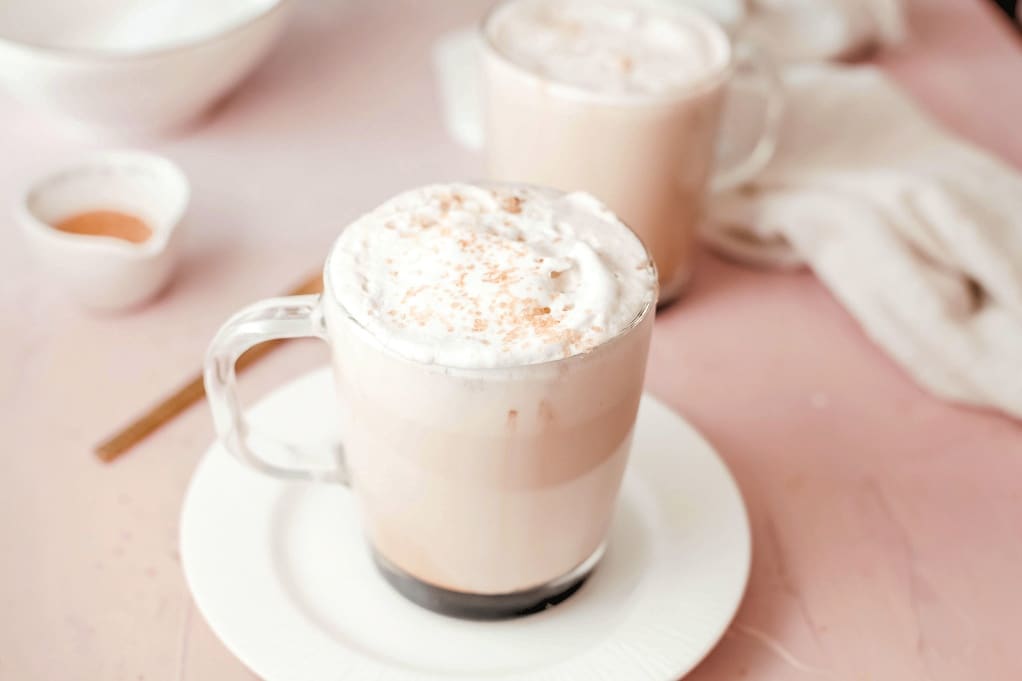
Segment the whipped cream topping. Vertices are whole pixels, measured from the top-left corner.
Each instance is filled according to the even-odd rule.
[[[641,241],[612,213],[591,195],[509,185],[486,187],[465,184],[429,185],[400,195],[354,222],[340,235],[327,267],[327,285],[349,314],[387,349],[415,361],[459,368],[509,367],[560,359],[588,351],[631,326],[656,297],[656,272]]]
[[[652,0],[519,0],[500,7],[487,23],[487,35],[494,47],[513,62],[541,76],[602,94],[637,94],[656,95],[695,85],[717,76],[729,63],[730,48],[725,34],[715,23],[699,14]]]

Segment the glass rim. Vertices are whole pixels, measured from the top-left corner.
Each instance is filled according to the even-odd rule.
[[[658,271],[654,260],[646,244],[630,225],[613,213],[617,220],[640,244],[652,271],[654,284],[651,294],[637,313],[621,330],[588,349],[563,357],[536,362],[518,363],[502,366],[468,367],[436,362],[423,362],[407,356],[389,347],[351,313],[335,293],[331,282],[332,262],[339,249],[340,234],[333,242],[323,268],[323,292],[321,296],[322,303],[333,305],[382,352],[401,361],[432,370],[472,375],[485,375],[503,372],[550,368],[585,359],[621,341],[639,327],[651,314],[655,315],[660,290]],[[468,181],[463,183],[475,187],[524,187],[555,193],[558,197],[572,193],[550,187],[522,182]]]
[[[520,2],[534,2],[538,0],[500,0],[485,13],[477,25],[477,31],[486,52],[514,70],[519,75],[547,87],[563,98],[590,103],[631,107],[660,106],[685,101],[713,90],[729,80],[735,69],[734,42],[722,25],[708,14],[694,7],[657,5],[665,11],[678,15],[686,15],[697,18],[712,28],[722,40],[727,50],[726,61],[709,76],[694,83],[671,88],[661,93],[638,93],[614,94],[595,91],[579,85],[553,79],[540,74],[517,62],[496,45],[490,33],[490,26],[495,17],[507,7]],[[650,0],[639,0],[653,6]]]

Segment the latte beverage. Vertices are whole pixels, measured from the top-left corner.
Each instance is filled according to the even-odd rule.
[[[348,227],[339,240],[327,270],[327,284],[345,311],[332,320],[348,465],[371,543],[386,563],[430,585],[474,594],[506,594],[538,587],[582,567],[602,546],[624,469],[641,389],[656,292],[655,271],[642,244],[613,214],[587,194],[559,194],[529,187],[431,186],[401,195]]]
[[[570,191],[583,190],[606,202],[645,242],[657,263],[663,300],[676,297],[691,277],[697,228],[714,165],[715,149],[725,87],[731,74],[731,47],[726,33],[711,20],[676,3],[647,0],[511,0],[496,7],[483,25],[487,154],[490,174],[494,179],[535,183]]]
[[[613,213],[590,195],[515,185],[446,184],[424,187],[399,195],[346,227],[326,261],[324,296],[266,300],[228,322],[211,351],[206,380],[225,446],[261,470],[292,477],[248,449],[244,428],[234,429],[222,401],[220,347],[244,351],[232,338],[253,332],[257,318],[280,328],[265,335],[318,335],[332,346],[346,474],[377,566],[400,592],[424,606],[452,615],[488,618],[526,614],[563,599],[581,584],[600,558],[625,468],[640,397],[658,290],[655,267],[641,241]]]

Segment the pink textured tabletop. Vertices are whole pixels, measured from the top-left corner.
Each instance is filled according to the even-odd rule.
[[[0,429],[6,440],[0,467],[0,679],[251,680],[252,676],[211,634],[186,591],[177,553],[177,523],[185,485],[213,433],[206,408],[193,408],[116,464],[103,466],[89,447],[197,370],[209,337],[228,314],[246,302],[280,292],[312,271],[337,233],[350,219],[398,190],[429,181],[481,175],[480,159],[450,143],[442,129],[427,56],[432,38],[479,15],[484,3],[306,1],[270,61],[241,89],[188,134],[141,144],[177,160],[195,184],[188,259],[171,289],[153,305],[125,317],[88,316],[40,278],[10,220],[0,234]],[[1022,425],[1004,417],[946,405],[922,392],[864,336],[856,324],[809,273],[762,273],[706,256],[691,295],[657,321],[647,386],[705,432],[732,468],[747,501],[754,533],[753,573],[745,602],[720,645],[690,677],[699,681],[734,679],[1022,679],[1019,639],[1022,608]],[[881,60],[895,77],[949,127],[1022,168],[1022,41],[982,0],[915,0],[912,43]],[[0,102],[0,204],[10,207],[29,176],[101,144],[86,141],[3,98]],[[325,348],[313,342],[294,344],[270,358],[242,379],[247,400],[326,359]]]

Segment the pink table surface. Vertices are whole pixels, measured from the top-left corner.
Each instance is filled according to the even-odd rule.
[[[190,251],[176,283],[158,302],[131,316],[99,318],[82,312],[39,277],[9,219],[0,233],[0,427],[5,439],[0,469],[0,679],[249,680],[253,677],[211,634],[186,591],[177,553],[178,515],[186,482],[213,435],[207,409],[195,407],[115,465],[100,465],[89,447],[196,370],[209,337],[230,312],[247,302],[282,290],[314,268],[337,233],[350,219],[400,189],[433,180],[479,176],[481,159],[450,144],[442,129],[426,53],[434,36],[478,16],[485,2],[305,2],[276,52],[251,80],[191,133],[142,145],[178,160],[194,182]],[[950,406],[923,393],[877,349],[811,274],[766,273],[737,267],[706,256],[691,295],[657,321],[648,387],[696,424],[721,451],[747,499],[754,535],[753,569],[747,597],[723,642],[690,677],[699,681],[735,679],[1022,679],[1022,426],[1001,416]],[[1022,167],[1022,41],[981,0],[915,0],[911,45],[881,59],[888,71],[951,128]],[[96,146],[2,98],[0,105],[0,203],[9,207],[30,175]],[[325,360],[325,348],[311,342],[295,344],[272,357],[242,380],[248,399]]]

